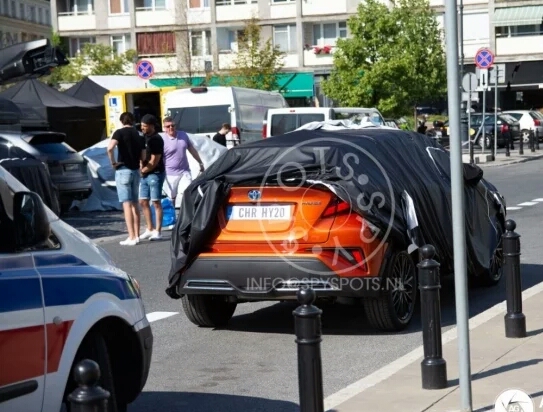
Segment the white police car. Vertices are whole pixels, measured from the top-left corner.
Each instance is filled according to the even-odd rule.
[[[45,206],[37,195],[31,192],[0,166],[0,412],[57,412],[70,406],[65,405],[67,395],[74,390],[73,367],[78,361],[87,358],[97,362],[101,370],[100,386],[110,392],[109,412],[122,412],[139,395],[146,382],[151,360],[153,337],[145,312],[137,281],[117,268],[105,251],[98,247],[82,234],[63,222]]]

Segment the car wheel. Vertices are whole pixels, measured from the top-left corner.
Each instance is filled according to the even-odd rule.
[[[91,332],[83,341],[77,353],[73,363],[71,373],[73,373],[73,369],[82,359],[90,359],[96,362],[100,368],[100,378],[97,384],[110,393],[107,412],[123,412],[127,411],[127,404],[118,404],[114,383],[114,381],[109,353],[104,337],[98,332]],[[76,384],[72,375],[70,375],[66,389],[65,398],[76,389]],[[66,410],[70,412],[74,411],[66,400]]]
[[[184,311],[187,317],[193,324],[204,327],[218,327],[225,326],[229,321],[233,315],[237,307],[237,303],[229,302],[226,296],[200,295],[184,295],[181,300]]]
[[[530,131],[525,129],[521,131],[521,137],[519,138],[522,138],[524,143],[529,143],[530,137]]]
[[[377,298],[370,298],[364,299],[364,307],[368,321],[372,327],[385,331],[400,331],[406,328],[411,321],[415,308],[418,294],[417,273],[416,267],[412,257],[405,251],[401,251],[394,254],[384,269],[383,281],[385,282],[385,294]]]
[[[495,250],[490,262],[489,266],[489,270],[478,276],[474,279],[476,286],[490,287],[498,284],[503,276],[503,259],[502,236],[504,232],[502,225],[498,221],[497,228],[499,236],[499,242]]]

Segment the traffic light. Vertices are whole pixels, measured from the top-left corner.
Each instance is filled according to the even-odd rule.
[[[0,50],[0,84],[12,82],[27,78],[38,77],[48,74],[52,68],[69,64],[69,62],[61,51],[51,45],[48,39],[41,39],[12,45]]]

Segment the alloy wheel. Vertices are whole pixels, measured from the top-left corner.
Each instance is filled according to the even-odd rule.
[[[391,292],[391,297],[395,312],[399,320],[404,320],[409,318],[414,310],[416,294],[416,279],[415,274],[416,268],[410,256],[406,253],[402,253],[397,255],[392,272],[392,278],[394,282],[394,286]]]

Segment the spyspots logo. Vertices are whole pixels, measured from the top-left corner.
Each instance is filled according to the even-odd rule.
[[[268,169],[258,190],[260,199],[254,205],[267,213],[259,212],[260,229],[271,249],[294,269],[306,275],[329,276],[331,267],[336,275],[354,276],[368,270],[371,259],[378,255],[386,243],[393,224],[395,205],[394,193],[389,177],[380,162],[366,149],[346,140],[331,137],[312,139],[292,146],[279,155]],[[364,218],[364,212],[374,211],[386,207],[386,215],[390,216],[386,229],[376,227]],[[309,160],[301,164],[295,160],[304,157]],[[307,263],[312,256],[320,257]]]

